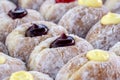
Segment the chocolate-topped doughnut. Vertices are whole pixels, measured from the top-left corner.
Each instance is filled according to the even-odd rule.
[[[6,44],[8,48],[9,52],[9,54],[13,57],[19,58],[20,59],[26,62],[27,62],[31,53],[35,46],[36,46],[41,42],[48,38],[55,36],[57,36],[63,33],[67,33],[66,29],[64,29],[64,27],[57,25],[51,22],[43,21],[33,21],[35,22],[31,22],[23,24],[14,29],[8,36],[6,40]]]
[[[49,74],[52,78],[55,78],[59,70],[71,59],[76,56],[80,54],[83,54],[88,51],[93,49],[93,47],[85,40],[75,35],[67,34],[61,34],[61,35],[54,37],[49,38],[44,41],[42,41],[39,45],[35,47],[31,54],[28,62],[28,66],[29,70],[34,70],[45,73]]]
[[[0,25],[1,26],[0,29],[0,41],[4,43],[8,34],[11,32],[12,32],[13,29],[17,27],[17,26],[22,24],[25,23],[35,21],[44,20],[40,13],[34,10],[21,8],[22,7],[16,7],[16,8],[11,10],[7,13],[1,13],[0,16],[0,20],[2,23]]]

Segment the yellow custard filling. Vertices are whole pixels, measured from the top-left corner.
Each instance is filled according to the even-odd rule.
[[[103,3],[102,0],[78,0],[78,4],[81,5],[89,7],[93,7],[97,8],[98,7],[102,7]]]
[[[32,75],[28,72],[24,71],[18,71],[20,72],[16,72],[11,75],[10,80],[34,80]]]
[[[103,16],[101,20],[101,24],[105,25],[118,24],[120,23],[120,14],[113,13],[109,12],[107,15]]]
[[[0,64],[4,64],[6,60],[7,59],[3,56],[0,56]]]
[[[101,50],[99,50],[95,49],[97,50],[92,50],[88,52],[86,56],[89,60],[94,61],[101,61],[99,62],[107,61],[109,59],[109,55],[108,52]]]

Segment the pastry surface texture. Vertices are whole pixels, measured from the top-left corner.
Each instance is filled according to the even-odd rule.
[[[43,20],[43,18],[40,13],[34,10],[28,9],[27,10],[27,15],[21,18],[13,19],[11,19],[13,18],[9,16],[8,13],[1,13],[0,16],[0,23],[1,21],[0,26],[0,41],[4,43],[7,36],[11,31],[12,33],[12,31],[15,27],[24,23],[35,21]]]
[[[42,41],[48,38],[59,35],[63,33],[67,33],[66,29],[63,28],[65,27],[59,26],[51,22],[41,21],[36,21],[34,22],[26,23],[19,26],[11,32],[8,36],[6,40],[6,44],[8,48],[9,52],[10,55],[14,57],[18,58],[25,61],[28,61],[29,56],[31,52],[34,48],[36,46]],[[26,31],[33,27],[33,32],[34,30],[34,24],[38,25],[38,26],[42,24],[43,25],[45,25],[48,29],[48,33],[44,35],[36,36],[32,37],[28,36],[25,36]]]
[[[97,23],[91,28],[86,37],[86,40],[92,44],[94,48],[100,49],[109,50],[110,46],[111,47],[116,43],[120,41],[120,24],[112,25],[103,25],[99,22]]]
[[[120,55],[120,42],[117,42],[114,46],[110,48],[110,51],[116,53],[119,57]]]
[[[93,25],[101,19],[103,15],[105,15],[107,12],[106,8],[104,6],[99,8],[95,8],[82,6],[78,6],[76,7],[75,7],[70,10],[63,16],[59,22],[59,25],[61,25],[65,27],[68,31],[69,33],[78,35],[79,36],[84,38],[85,37],[87,33]]]
[[[15,9],[16,8],[15,4],[14,4],[11,2],[7,0],[0,0],[0,14],[4,12],[6,13],[10,11],[8,10]],[[9,8],[8,6],[9,4]]]
[[[79,36],[72,35],[68,35],[74,38],[75,42],[75,44],[70,46],[58,47],[54,48],[50,48],[50,44],[59,37],[54,37],[47,39],[39,44],[40,45],[36,46],[31,54],[29,59],[28,66],[30,70],[35,70],[45,73],[49,74],[51,77],[55,78],[55,77],[57,73],[63,65],[64,65],[71,59],[76,56],[80,54],[83,54],[88,51],[93,49],[93,48],[87,41],[83,39],[78,37]]]
[[[32,9],[39,10],[40,7],[44,1],[47,1],[45,0],[18,0],[21,6],[24,8]]]
[[[1,80],[6,77],[10,75],[12,75],[10,74],[17,71],[26,70],[26,68],[25,63],[18,59],[14,58],[11,57],[5,54],[0,52],[0,80]]]
[[[75,57],[71,60],[63,67],[61,69],[57,75],[56,80],[118,80],[120,79],[120,75],[119,72],[120,74],[119,68],[120,70],[120,61],[119,63],[120,58],[113,53],[112,52],[108,52],[109,56],[109,59],[106,61],[99,61],[89,60],[86,56],[85,54],[81,55],[79,55]],[[100,52],[99,56],[101,54]]]
[[[116,13],[120,13],[120,0],[106,0],[105,5],[109,10]]]
[[[78,6],[77,1],[75,1],[68,3],[56,3],[56,0],[46,0],[42,5],[40,8],[40,12],[43,16],[45,19],[45,20],[50,21],[57,23],[58,23],[58,22],[65,13],[70,9],[76,6]]]
[[[47,74],[40,73],[42,72],[32,71],[18,71],[19,73],[19,75],[17,75],[15,76],[19,77],[20,80],[23,80],[20,78],[24,78],[26,76],[21,76],[23,77],[19,76],[24,74],[22,74],[23,73],[27,73],[26,72],[30,74],[33,78],[31,79],[30,76],[29,76],[25,78],[30,78],[30,80],[52,80],[54,79],[50,78]],[[12,75],[9,77],[7,77],[2,80],[13,80],[10,78]],[[17,80],[15,78],[12,79]],[[21,73],[20,75],[20,72],[23,72]],[[14,74],[14,73],[13,72],[13,74]]]
[[[6,54],[8,54],[8,51],[6,46],[1,42],[0,43],[0,52],[2,52]]]

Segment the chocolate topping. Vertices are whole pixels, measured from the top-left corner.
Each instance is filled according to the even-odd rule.
[[[28,14],[27,10],[20,7],[15,8],[17,9],[11,10],[9,11],[8,14],[12,19],[22,18]]]
[[[62,47],[75,45],[75,41],[73,37],[69,36],[65,35],[67,34],[62,34],[62,35],[50,44],[50,48],[53,48]]]
[[[33,37],[45,35],[48,33],[49,29],[47,28],[48,27],[42,24],[38,25],[37,24],[33,24],[30,28],[29,27],[25,34],[25,37]]]

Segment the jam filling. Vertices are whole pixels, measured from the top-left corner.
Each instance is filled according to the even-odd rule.
[[[48,27],[42,24],[38,25],[34,24],[29,28],[28,28],[25,34],[25,37],[33,37],[45,35],[48,33],[49,29],[47,28]]]
[[[56,3],[68,3],[76,1],[77,0],[56,0]]]
[[[15,8],[17,9],[11,10],[9,11],[8,14],[12,19],[22,18],[28,14],[27,10],[20,7]]]
[[[50,44],[50,48],[53,48],[62,47],[75,45],[75,41],[73,37],[69,36],[65,35],[67,34],[62,34],[62,35]]]

